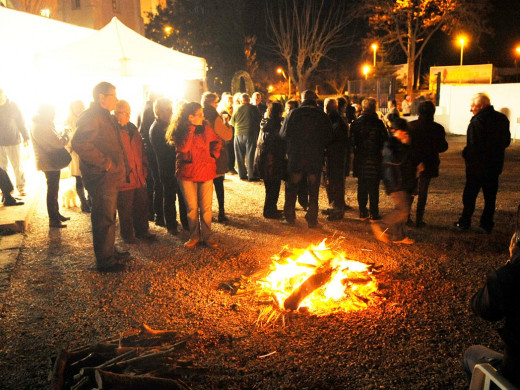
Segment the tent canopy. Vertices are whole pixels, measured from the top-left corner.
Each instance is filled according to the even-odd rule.
[[[206,64],[205,59],[181,53],[168,48],[149,40],[127,27],[115,17],[110,23],[95,33],[79,41],[60,48],[43,52],[36,55],[36,67],[44,72],[67,74],[71,76],[86,76],[113,77],[126,76],[144,79],[155,78],[175,78],[183,80],[205,80]]]
[[[23,12],[13,10],[0,6],[0,50],[2,61],[0,61],[0,69],[4,75],[12,75],[11,72],[18,71],[20,67],[24,68],[28,66],[32,68],[35,54],[41,51],[54,49],[83,39],[95,33],[96,30],[81,27],[61,22],[47,18]]]

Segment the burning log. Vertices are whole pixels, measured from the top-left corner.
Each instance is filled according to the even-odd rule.
[[[330,280],[333,273],[335,269],[331,267],[330,261],[317,269],[315,273],[308,278],[289,295],[284,302],[284,308],[290,310],[297,310],[303,300],[314,291],[324,285]]]

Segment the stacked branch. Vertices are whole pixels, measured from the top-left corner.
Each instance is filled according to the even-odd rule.
[[[194,373],[201,371],[193,366],[193,362],[180,358],[181,351],[190,337],[179,337],[176,331],[164,330],[155,330],[144,324],[139,331],[134,331],[124,334],[119,337],[69,351],[65,350],[59,351],[52,371],[49,376],[53,389],[57,390],[66,389],[76,390],[89,389],[113,389],[117,390],[164,389],[185,390],[190,388],[182,381],[181,377],[187,374],[192,368]]]

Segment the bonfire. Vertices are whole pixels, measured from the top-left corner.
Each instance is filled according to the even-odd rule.
[[[272,257],[273,261],[268,274],[257,281],[260,296],[266,301],[270,301],[270,305],[261,311],[257,323],[264,324],[274,321],[281,317],[284,322],[283,314],[288,311],[307,312],[314,315],[322,316],[341,311],[346,312],[354,311],[366,308],[377,299],[376,293],[378,289],[377,281],[374,275],[381,267],[348,259],[344,253],[334,249],[323,240],[319,245],[312,245],[304,249],[290,249],[286,247],[278,254]]]

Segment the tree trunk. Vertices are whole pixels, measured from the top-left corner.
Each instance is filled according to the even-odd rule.
[[[413,90],[414,75],[415,55],[416,50],[415,47],[416,43],[411,24],[411,20],[408,23],[408,31],[407,54],[407,95],[412,96]]]

